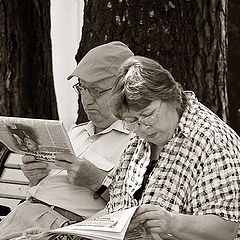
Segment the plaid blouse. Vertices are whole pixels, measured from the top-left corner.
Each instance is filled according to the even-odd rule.
[[[141,187],[145,172],[150,161],[150,156],[151,152],[150,145],[145,141],[137,136],[133,135],[118,165],[113,172],[105,178],[104,183],[109,186],[110,200],[106,206],[107,212],[112,212],[124,209],[145,203],[158,204],[165,209],[172,212],[193,215],[215,214],[227,220],[239,222],[240,220],[240,138],[231,128],[212,112],[198,101],[193,92],[185,92],[188,100],[188,105],[182,115],[175,131],[174,135],[164,146],[159,156],[158,161],[150,175],[147,183],[140,200],[136,200],[133,195],[135,191]],[[240,239],[240,231],[238,235]]]

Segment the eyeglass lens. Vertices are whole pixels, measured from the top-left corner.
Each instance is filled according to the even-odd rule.
[[[148,125],[153,125],[158,121],[159,113],[155,113],[157,114],[140,119],[134,122],[130,123],[125,122],[124,125],[125,128],[130,131],[135,131],[139,128],[141,124],[147,125],[150,126]],[[160,108],[162,104],[159,106],[159,110]]]
[[[89,94],[93,97],[98,97],[100,96],[100,92],[98,90],[89,88],[82,86],[78,83],[73,86],[73,87],[77,93],[82,94],[84,94],[87,90]]]

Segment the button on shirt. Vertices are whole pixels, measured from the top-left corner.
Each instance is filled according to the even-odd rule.
[[[81,124],[74,127],[70,130],[69,135],[75,154],[80,158],[85,158],[99,168],[106,171],[110,171],[116,164],[119,160],[123,151],[127,145],[129,138],[128,132],[123,127],[121,121],[116,121],[109,127],[103,131],[97,134],[94,134],[94,126],[92,122],[85,124]],[[103,198],[95,199],[93,197],[94,192],[92,190],[82,187],[70,184],[67,180],[67,172],[64,170],[52,170],[50,174],[37,185],[29,189],[29,194],[34,197],[49,204],[63,208],[85,217],[89,217],[105,207],[106,203]]]

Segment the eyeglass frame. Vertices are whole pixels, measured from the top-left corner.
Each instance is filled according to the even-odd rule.
[[[134,132],[135,131],[139,129],[142,123],[143,124],[147,126],[151,126],[157,123],[158,118],[160,115],[160,113],[159,112],[162,105],[163,101],[161,101],[161,103],[157,110],[158,112],[156,113],[150,114],[152,115],[142,118],[140,118],[140,119],[130,123],[126,123],[123,119],[122,122],[123,120],[123,125],[126,130]],[[149,119],[153,119],[155,121],[153,122],[147,123],[145,122],[144,124],[144,120],[145,121]],[[132,126],[136,126],[134,128],[130,127]]]
[[[75,91],[76,92],[81,95],[82,95],[85,93],[83,92],[87,90],[90,95],[95,98],[99,98],[100,97],[106,92],[112,89],[112,87],[101,91],[99,91],[93,88],[88,88],[84,86],[82,86],[79,82],[77,83],[72,86]],[[95,91],[95,93],[91,92],[94,91]]]

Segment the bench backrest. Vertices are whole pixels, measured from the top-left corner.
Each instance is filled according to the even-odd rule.
[[[21,169],[22,160],[21,162],[22,155],[13,153],[11,152],[0,142],[0,205],[2,205],[10,207],[11,209],[15,207],[20,201],[25,199],[26,197],[28,186],[28,180],[24,175]]]

